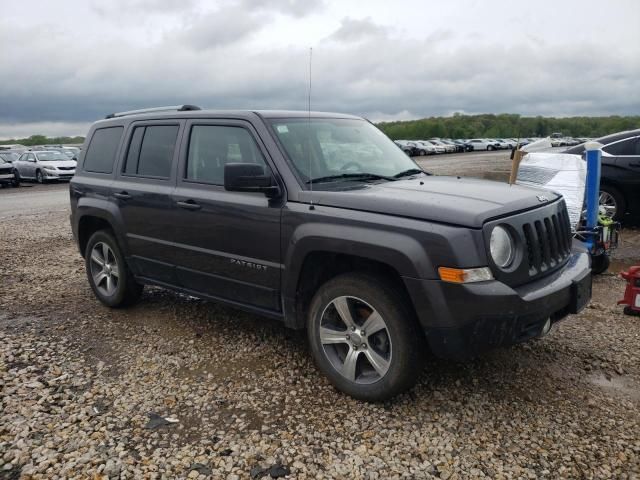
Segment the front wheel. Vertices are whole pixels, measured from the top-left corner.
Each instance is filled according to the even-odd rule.
[[[87,276],[91,287],[95,295],[104,305],[117,308],[135,303],[139,298],[144,287],[136,282],[125,261],[117,242],[111,233],[105,230],[101,230],[94,233],[89,239],[85,252],[85,263]]]
[[[610,260],[609,255],[603,252],[597,255],[592,256],[591,260],[592,266],[591,265],[592,274],[596,275],[601,274],[607,271],[610,265]]]
[[[44,176],[40,170],[37,170],[36,173],[36,179],[37,183],[42,184],[46,183],[45,182]]]
[[[489,151],[495,150],[494,149],[494,147],[490,145],[487,147],[488,152]]]
[[[321,286],[311,302],[307,323],[307,332],[312,354],[317,365],[336,388],[358,399],[368,401],[380,401],[388,399],[412,387],[416,382],[423,365],[425,343],[423,334],[418,327],[414,312],[407,306],[407,302],[395,288],[376,276],[351,273],[338,276]]]

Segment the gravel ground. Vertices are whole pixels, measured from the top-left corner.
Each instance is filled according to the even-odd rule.
[[[462,364],[430,360],[417,387],[387,404],[364,404],[336,392],[312,365],[302,333],[288,331],[278,323],[161,289],[147,288],[140,304],[127,310],[108,310],[95,300],[86,281],[83,262],[73,244],[66,211],[38,212],[12,216],[0,223],[0,478],[352,478],[356,479],[423,478],[640,478],[640,319],[622,315],[617,303],[625,283],[613,274],[596,278],[593,302],[583,314],[570,317],[541,340],[491,353]],[[640,235],[633,230],[625,234],[614,271],[640,261]]]

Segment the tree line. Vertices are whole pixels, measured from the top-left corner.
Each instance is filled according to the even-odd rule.
[[[449,117],[432,117],[409,121],[381,122],[377,126],[392,139],[424,139],[436,137],[441,138],[497,138],[544,137],[556,132],[572,137],[587,137],[594,138],[621,131],[640,128],[640,116],[574,117],[557,118],[551,117],[526,117],[515,114],[499,114],[465,115],[457,113]],[[17,144],[28,146],[51,144],[82,144],[85,137],[77,136],[48,137],[43,135],[33,135],[29,137],[0,141],[0,145]]]
[[[0,140],[0,145],[19,144],[26,146],[46,145],[69,144],[82,144],[85,138],[81,136],[70,137],[66,136],[56,137],[49,137],[42,135],[33,135],[27,138],[21,138],[6,140]]]
[[[640,128],[640,116],[575,117],[558,118],[550,117],[526,117],[515,114],[497,114],[465,115],[457,113],[449,117],[433,117],[407,121],[385,122],[379,123],[378,127],[392,139],[426,139],[435,137],[442,138],[494,138],[545,137],[553,133],[559,132],[565,136],[594,138],[621,131]]]

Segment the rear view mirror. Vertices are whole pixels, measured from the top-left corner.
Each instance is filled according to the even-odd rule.
[[[260,165],[249,163],[227,163],[224,168],[224,184],[225,190],[232,191],[257,192],[263,192],[270,197],[276,196],[279,192],[278,186],[273,181],[271,174],[265,174],[264,167]]]

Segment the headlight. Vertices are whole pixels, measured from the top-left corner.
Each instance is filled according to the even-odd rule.
[[[514,249],[513,240],[507,229],[501,226],[496,226],[492,231],[490,239],[490,251],[492,259],[497,266],[501,268],[506,268],[512,263],[514,255]]]

